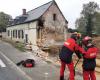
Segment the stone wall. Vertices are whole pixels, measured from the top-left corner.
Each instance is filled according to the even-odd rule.
[[[41,30],[41,41],[39,42],[43,42],[40,44],[44,46],[54,45],[54,43],[63,42],[64,42],[65,38],[65,34],[66,36],[68,35],[64,33],[66,33],[67,29],[64,27],[67,26],[66,20],[65,19],[59,9],[55,4],[56,3],[52,4],[52,5],[46,12],[42,17],[43,22],[44,20],[43,26]],[[53,18],[54,13],[56,15],[56,19],[54,21]]]

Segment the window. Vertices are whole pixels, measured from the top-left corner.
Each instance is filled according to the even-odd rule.
[[[43,21],[39,19],[38,22],[38,26],[43,26]]]
[[[28,43],[28,34],[25,34],[25,42]]]
[[[18,30],[18,38],[22,38],[23,40],[24,36],[24,31],[22,30]]]
[[[13,35],[11,30],[11,37],[12,39],[12,35]]]
[[[13,39],[14,37],[14,29],[13,31]]]
[[[10,36],[10,31],[8,29],[8,36]]]
[[[55,22],[56,18],[56,14],[53,14],[53,19]]]
[[[16,34],[15,33],[17,39],[17,30],[15,30]]]
[[[20,30],[18,30],[18,38],[20,38]]]
[[[22,29],[22,40],[24,37],[24,31]]]
[[[9,29],[8,31],[8,36],[10,36]]]
[[[13,30],[13,38],[16,38],[16,30]]]

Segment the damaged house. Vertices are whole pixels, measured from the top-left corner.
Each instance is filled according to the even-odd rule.
[[[26,9],[23,9],[22,15],[18,16],[13,20],[10,23],[9,27],[7,29],[7,38],[12,40],[22,42],[27,44],[31,44],[30,43],[35,46],[43,46],[43,47],[55,44],[56,43],[63,42],[67,37],[67,25],[68,23],[64,16],[60,10],[56,2],[54,1],[55,0],[51,1],[32,10],[27,12]]]

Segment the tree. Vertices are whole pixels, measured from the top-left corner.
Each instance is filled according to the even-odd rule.
[[[97,12],[97,11],[99,8],[98,4],[94,2],[89,2],[88,4],[84,4],[83,7],[83,9],[81,13],[81,17],[78,19],[78,23],[76,20],[76,22],[78,25],[79,26],[78,29],[80,28],[84,30],[84,32],[90,36],[92,36],[92,34],[94,27],[94,21],[95,15]]]
[[[100,13],[96,13],[95,16],[94,27],[93,31],[94,30],[93,32],[97,34],[100,34]]]
[[[87,32],[86,31],[85,26],[86,26],[86,22],[84,21],[86,21],[84,17],[80,17],[80,18],[76,20],[75,25],[76,23],[75,27],[76,25],[77,30],[83,33]]]
[[[6,29],[9,24],[9,21],[13,18],[11,16],[3,12],[0,12],[0,32],[2,32],[6,31]]]

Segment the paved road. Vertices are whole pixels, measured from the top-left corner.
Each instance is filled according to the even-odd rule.
[[[6,66],[7,67],[1,67],[1,64],[0,67],[0,80],[30,80],[32,79],[28,78],[26,74],[22,72],[19,68],[16,67],[14,63],[11,62],[13,61],[10,61],[0,50],[0,58]]]
[[[33,79],[31,80],[46,80],[46,73],[47,73],[47,75],[48,79],[47,80],[51,80],[51,79],[54,80],[58,80],[59,78],[59,69],[58,69],[53,65],[49,64],[41,59],[39,58],[34,57],[32,54],[24,52],[21,52],[16,49],[12,46],[7,43],[0,41],[0,49],[4,54],[6,56],[12,61],[15,63],[19,62],[21,60],[26,59],[31,57],[35,59],[36,61],[36,66],[33,68],[25,68],[21,66],[19,67],[25,72],[27,72],[25,73]]]

